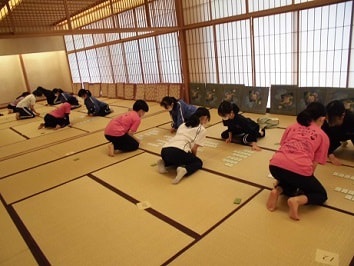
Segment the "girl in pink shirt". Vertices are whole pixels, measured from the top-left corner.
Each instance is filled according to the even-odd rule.
[[[269,169],[273,177],[278,181],[268,197],[267,208],[273,212],[276,208],[279,195],[284,194],[288,196],[289,215],[291,219],[299,220],[298,209],[299,206],[307,204],[322,205],[327,199],[327,194],[324,188],[314,175],[315,169],[318,163],[322,164],[326,163],[329,140],[326,134],[322,131],[321,127],[325,120],[326,111],[324,106],[318,102],[313,102],[307,106],[305,110],[298,114],[297,119],[297,123],[292,125],[287,128],[282,137],[279,150],[275,153],[270,161]]]
[[[44,116],[44,123],[41,123],[38,128],[39,129],[43,128],[44,127],[49,128],[53,128],[58,129],[64,127],[68,125],[71,126],[69,116],[71,109],[72,105],[75,105],[76,103],[73,99],[69,98],[67,102],[64,103],[54,110]]]
[[[104,131],[105,137],[110,143],[108,145],[108,156],[114,156],[114,150],[129,151],[133,151],[139,149],[139,141],[132,136],[137,130],[139,126],[141,121],[141,117],[149,110],[147,103],[143,100],[137,100],[133,106],[133,111],[130,111],[111,120],[108,124]]]

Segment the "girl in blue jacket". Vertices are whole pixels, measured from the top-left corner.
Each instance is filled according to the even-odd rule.
[[[168,96],[166,96],[161,100],[160,104],[164,109],[168,110],[170,114],[172,119],[171,128],[171,132],[175,132],[182,123],[183,123],[193,115],[197,109],[197,107],[190,105],[186,103],[181,99],[177,100],[176,98]]]
[[[109,106],[109,105],[103,102],[98,100],[94,97],[92,96],[90,90],[80,89],[77,95],[83,99],[84,99],[84,103],[88,111],[88,115],[91,116],[105,116],[111,113],[112,111]]]

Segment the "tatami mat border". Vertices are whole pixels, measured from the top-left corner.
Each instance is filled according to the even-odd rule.
[[[195,239],[199,239],[200,235],[192,230],[173,220],[159,212],[151,208],[147,208],[146,211],[165,222],[179,230],[191,237]],[[90,173],[86,175],[108,189],[119,195],[125,199],[129,201],[134,204],[137,204],[139,201],[113,186],[105,182],[99,178]]]
[[[50,264],[48,260],[26,227],[15,210],[12,206],[13,205],[7,205],[1,194],[0,195],[0,200],[3,205],[4,205],[6,210],[26,243],[28,247],[38,264],[39,265],[50,265]]]
[[[260,193],[264,190],[262,189],[260,189],[249,198],[240,206],[232,211],[228,214],[222,219],[213,226],[210,228],[198,238],[181,250],[168,260],[162,264],[163,266],[167,265],[184,253],[184,252],[197,243],[207,235],[211,232],[218,226],[221,224],[231,216],[242,208],[247,205],[247,203],[251,201],[254,198]]]

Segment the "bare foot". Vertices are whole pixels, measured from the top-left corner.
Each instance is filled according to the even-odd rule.
[[[45,124],[43,123],[41,123],[38,127],[38,129],[42,129],[43,128]]]
[[[109,143],[108,146],[108,154],[110,157],[114,157],[114,147],[112,143]]]
[[[17,111],[16,116],[16,120],[19,120],[20,119],[20,115]]]
[[[295,220],[300,220],[300,218],[298,214],[298,211],[299,203],[295,197],[292,197],[288,199],[289,213],[289,217]]]
[[[57,130],[61,128],[61,126],[60,125],[56,125],[55,130]]]
[[[275,211],[277,207],[277,203],[280,192],[278,188],[274,188],[270,193],[268,198],[266,206],[269,211]]]

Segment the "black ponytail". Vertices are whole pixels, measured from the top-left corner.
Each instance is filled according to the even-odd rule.
[[[318,118],[326,116],[326,111],[325,107],[322,103],[318,102],[313,102],[309,104],[306,109],[301,112],[297,115],[297,122],[302,125],[308,127],[311,123],[312,122],[318,119]]]

